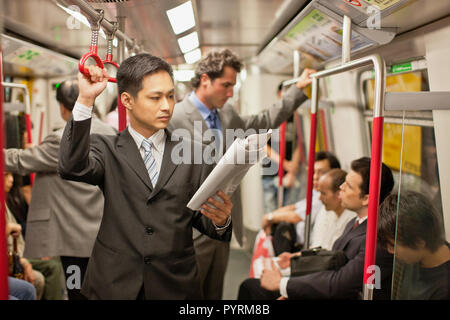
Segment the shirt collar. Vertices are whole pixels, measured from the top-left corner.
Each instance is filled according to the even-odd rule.
[[[366,216],[361,218],[357,217],[356,218],[356,219],[360,225],[361,224],[366,220],[367,220],[368,216]]]
[[[157,152],[161,152],[163,146],[165,142],[166,135],[164,129],[160,129],[150,137],[147,140],[153,144],[153,149],[154,147]],[[135,130],[133,129],[131,125],[129,125],[128,128],[129,132],[136,144],[139,150],[141,148],[142,142],[145,138],[144,136],[143,136]]]
[[[203,119],[206,121],[206,120],[210,115],[212,113],[217,116],[217,110],[215,109],[211,110],[199,99],[193,90],[189,96],[189,98],[190,100],[199,111],[201,114]]]

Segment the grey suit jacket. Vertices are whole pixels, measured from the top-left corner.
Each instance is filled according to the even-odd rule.
[[[355,299],[360,298],[360,292],[362,288],[364,269],[365,247],[367,220],[352,230],[356,217],[348,223],[341,237],[336,240],[332,249],[334,251],[343,251],[348,260],[347,263],[338,270],[333,270],[314,273],[298,277],[291,277],[287,285],[287,293],[289,299]],[[377,248],[376,259],[376,265],[380,267],[381,273],[381,290],[374,290],[374,299],[390,299],[390,282],[392,274],[393,256],[385,250],[381,248]]]
[[[221,125],[224,151],[230,146],[233,141],[226,141],[226,129],[241,129],[245,131],[249,129],[273,129],[277,128],[293,114],[293,113],[307,98],[302,91],[295,86],[291,86],[285,93],[282,100],[260,113],[255,115],[245,116],[240,116],[230,104],[225,104],[222,109],[217,109]],[[175,105],[174,111],[168,130],[187,129],[191,137],[201,137],[203,143],[209,145],[210,141],[202,135],[208,128],[199,111],[191,102],[187,96],[183,101]],[[240,189],[238,188],[231,198],[233,205],[232,213],[233,229],[237,240],[242,247],[243,243],[243,219]],[[199,126],[195,126],[194,121],[198,121]],[[196,236],[201,236],[197,232]]]
[[[28,258],[39,258],[49,256],[67,256],[86,257],[90,256],[99,227],[103,210],[103,196],[99,188],[85,183],[74,182],[61,179],[57,173],[58,157],[63,128],[47,136],[40,145],[25,150],[21,149],[4,149],[5,159],[5,170],[22,175],[36,173],[34,184],[32,191],[32,197],[27,219],[26,245],[24,256]],[[91,133],[113,134],[116,132],[112,128],[98,119],[94,117]]]
[[[168,132],[161,168],[156,186],[152,186],[147,170],[135,142],[127,129],[114,136],[89,135],[90,119],[82,121],[68,121],[61,144],[59,168],[60,175],[64,178],[100,186],[104,194],[105,201],[103,218],[86,273],[81,293],[91,299],[135,299],[144,283],[146,299],[197,299],[202,297],[192,237],[192,226],[214,238],[225,241],[231,241],[231,224],[221,236],[210,220],[198,212],[193,212],[185,206],[211,170],[211,166],[188,164],[175,164],[171,158],[171,152],[178,142],[172,141]]]

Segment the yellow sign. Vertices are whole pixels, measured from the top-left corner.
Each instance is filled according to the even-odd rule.
[[[402,124],[396,124],[384,123],[383,140],[383,162],[392,169],[399,171],[400,169],[400,160],[402,157],[402,171],[404,172],[413,174],[420,177],[421,176],[422,128],[419,126],[415,126],[405,125],[403,135],[403,156],[402,153]]]
[[[403,142],[403,156],[402,153],[402,125],[385,123],[383,135],[383,162],[392,169],[396,170],[400,170],[400,159],[403,158],[402,171],[416,175],[421,176],[422,135],[422,128],[419,126],[404,125]],[[422,79],[421,72],[415,72],[397,75],[391,75],[386,78],[386,92],[420,92]],[[369,109],[373,111],[374,89],[374,80],[367,80],[365,90]]]

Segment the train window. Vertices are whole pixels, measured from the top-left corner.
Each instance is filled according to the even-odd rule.
[[[392,207],[396,215],[396,231],[394,241],[394,269],[392,299],[422,300],[447,298],[447,287],[441,287],[448,284],[448,263],[442,263],[444,256],[440,257],[442,249],[446,247],[439,177],[439,171],[437,161],[434,128],[408,125],[403,125],[402,129],[400,153],[401,164],[399,171],[396,205]]]
[[[445,239],[444,231],[441,195],[433,121],[431,111],[401,111],[399,112],[386,112],[383,136],[383,161],[392,169],[396,183],[393,192],[399,194],[392,209],[396,219],[396,228],[391,247],[394,252],[394,266],[392,282],[392,299],[406,300],[413,299],[435,299],[441,296],[440,282],[447,283],[447,274],[442,271],[446,267],[438,266],[431,267],[419,257],[424,254],[422,245],[437,242],[424,235],[429,234],[441,235],[440,239]],[[400,74],[392,74],[387,77],[386,92],[401,92],[428,91],[428,78],[426,70],[414,70]],[[372,134],[372,120],[373,80],[365,78],[361,80],[363,95],[364,115],[367,124],[369,141],[369,148]],[[433,225],[429,223],[434,216]],[[446,245],[442,240],[439,245]]]

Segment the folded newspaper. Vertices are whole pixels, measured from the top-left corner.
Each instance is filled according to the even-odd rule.
[[[229,148],[213,170],[200,187],[187,205],[189,209],[196,211],[201,209],[201,205],[205,203],[209,197],[213,197],[217,198],[216,193],[220,190],[230,196],[236,189],[245,175],[252,166],[266,157],[266,153],[264,152],[264,148],[271,136],[273,130],[270,130],[266,133],[249,135],[247,138],[237,138]]]

